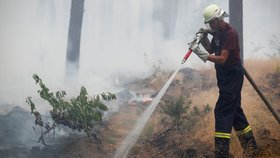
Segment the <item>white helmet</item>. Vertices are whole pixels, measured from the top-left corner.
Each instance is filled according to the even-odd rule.
[[[226,17],[230,16],[229,15],[219,7],[219,6],[215,4],[212,4],[208,6],[204,9],[203,13],[204,19],[204,23],[207,23],[215,18]]]

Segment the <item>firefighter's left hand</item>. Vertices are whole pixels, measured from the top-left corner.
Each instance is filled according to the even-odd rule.
[[[197,35],[202,35],[201,40],[200,41],[202,45],[206,50],[210,50],[211,49],[210,42],[208,38],[208,30],[203,28],[200,28],[196,34]]]
[[[200,28],[196,34],[203,34],[203,35],[208,34],[208,30],[204,29],[205,28]],[[206,36],[207,36],[208,35],[206,35]]]
[[[191,43],[189,48],[204,62],[206,62],[208,58],[209,54],[210,53],[204,52],[206,51],[201,50],[196,42],[193,42]]]

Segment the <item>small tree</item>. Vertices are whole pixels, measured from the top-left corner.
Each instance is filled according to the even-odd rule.
[[[172,120],[170,121],[178,127],[182,124],[182,123],[184,116],[189,108],[189,104],[186,105],[188,106],[182,106],[184,105],[184,101],[182,97],[181,96],[178,100],[171,98],[172,99],[167,99],[164,106],[161,106],[162,110],[162,112],[168,116]]]
[[[38,142],[42,141],[45,146],[49,146],[44,142],[44,136],[52,131],[54,131],[56,126],[60,124],[67,126],[71,129],[80,131],[82,130],[86,133],[88,137],[93,137],[97,140],[97,136],[93,128],[97,123],[102,121],[103,112],[109,109],[100,101],[100,97],[105,100],[112,100],[116,99],[116,95],[109,93],[107,94],[103,93],[94,97],[89,97],[87,92],[85,88],[81,86],[80,94],[76,97],[69,100],[71,101],[67,101],[63,98],[67,95],[65,91],[58,91],[55,93],[51,92],[45,85],[39,77],[38,75],[34,74],[33,77],[36,82],[41,88],[38,92],[41,98],[45,100],[52,106],[52,110],[50,112],[51,117],[53,121],[52,125],[48,122],[44,123],[42,119],[41,115],[36,109],[36,107],[30,96],[26,99],[27,104],[31,107],[31,114],[35,116],[35,125],[40,126],[41,128],[41,135],[39,138]]]
[[[162,121],[176,127],[178,131],[179,130],[187,130],[187,131],[191,130],[195,126],[199,119],[203,119],[203,118],[207,113],[211,111],[211,109],[209,105],[204,106],[202,110],[200,110],[197,106],[193,106],[191,110],[192,102],[190,101],[185,102],[183,98],[181,97],[178,99],[171,98],[166,100],[164,105],[161,106],[162,112],[166,115],[167,115],[170,121],[168,123],[166,116]]]

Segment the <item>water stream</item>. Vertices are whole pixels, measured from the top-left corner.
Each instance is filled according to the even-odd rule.
[[[175,76],[178,72],[180,70],[181,66],[179,66],[162,88],[157,95],[146,109],[143,114],[139,117],[134,127],[129,133],[122,143],[120,147],[118,148],[114,157],[115,158],[126,158],[130,150],[134,145],[138,139],[145,125],[161,99],[165,93],[172,82]]]

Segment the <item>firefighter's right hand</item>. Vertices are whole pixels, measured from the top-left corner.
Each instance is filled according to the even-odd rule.
[[[204,64],[207,60],[209,55],[210,54],[206,52],[202,50],[201,50],[196,42],[193,42],[191,43],[189,48],[204,62]]]

